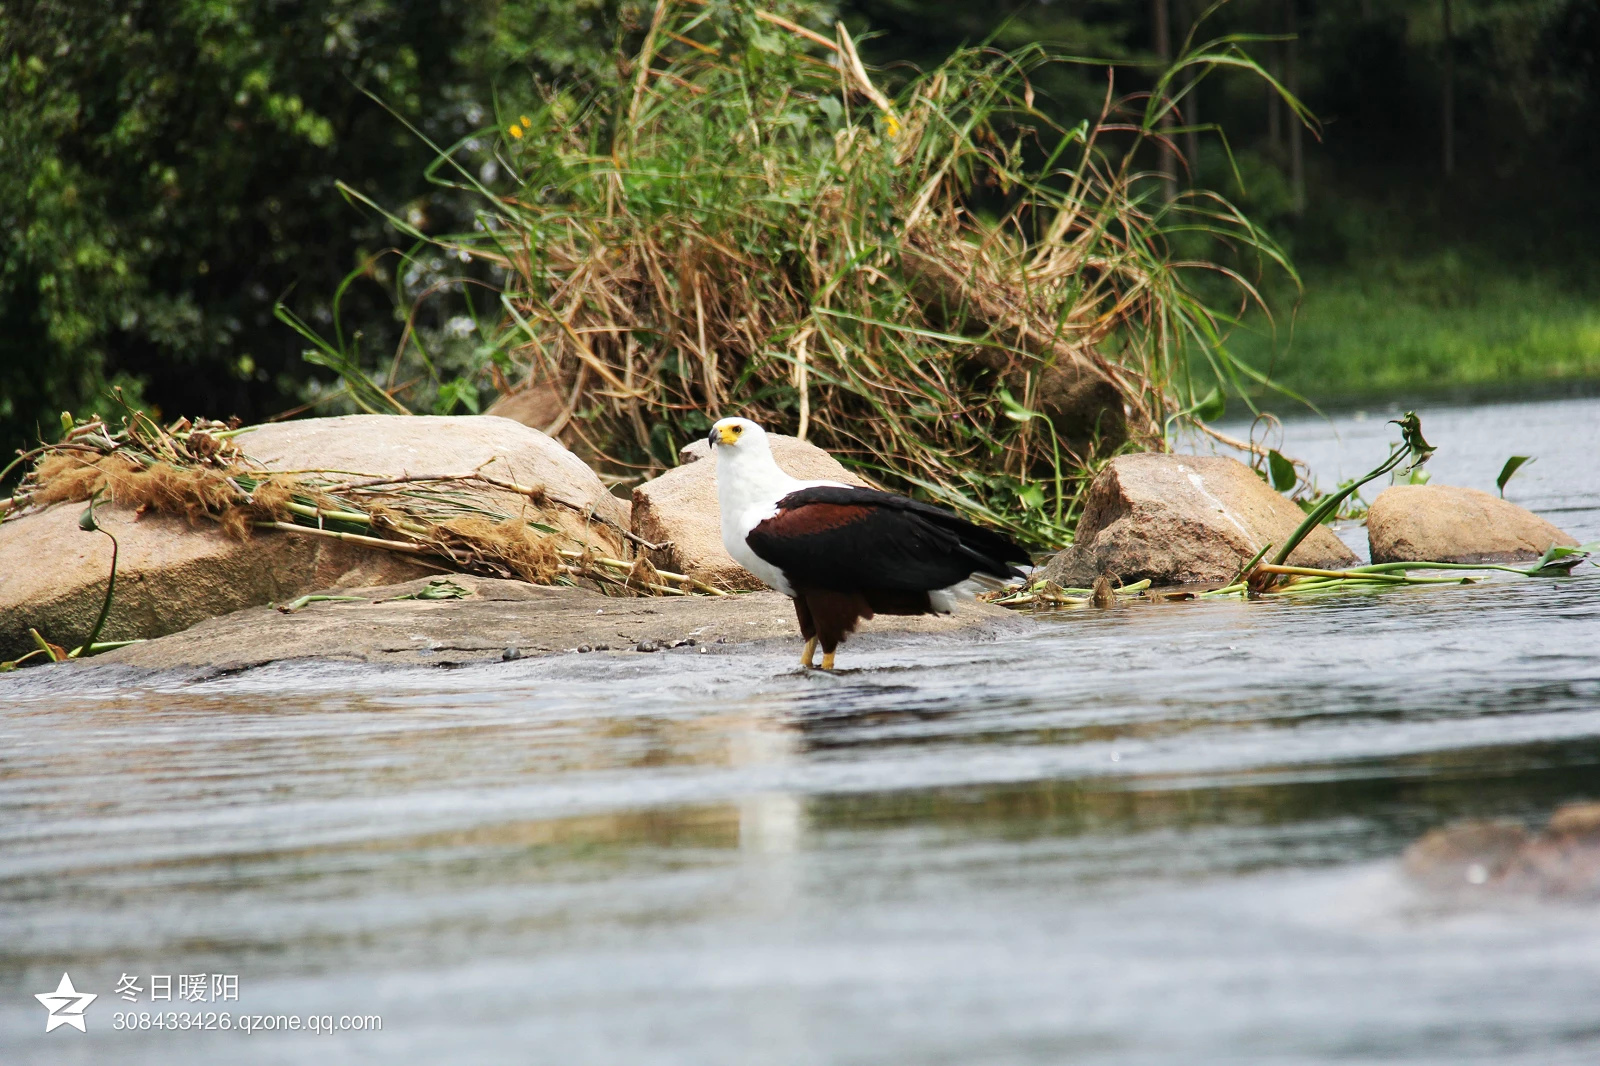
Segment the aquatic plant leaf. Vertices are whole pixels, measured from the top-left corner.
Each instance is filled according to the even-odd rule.
[[[1521,467],[1534,460],[1535,457],[1528,456],[1512,455],[1507,460],[1495,481],[1501,497],[1504,498],[1505,486]]]
[[[1410,453],[1413,468],[1427,462],[1436,449],[1423,438],[1420,427],[1420,417],[1413,411],[1408,411],[1400,419],[1392,420],[1392,424],[1400,425],[1402,431],[1403,443]]]
[[[1531,577],[1567,574],[1578,565],[1590,557],[1591,552],[1600,547],[1600,541],[1575,547],[1552,545],[1526,573]]]
[[[1279,492],[1286,492],[1292,490],[1296,485],[1298,478],[1292,462],[1285,457],[1278,451],[1274,449],[1269,451],[1268,460],[1272,487]]]
[[[1225,395],[1219,387],[1214,386],[1198,403],[1193,410],[1194,417],[1200,421],[1211,422],[1218,420],[1224,416],[1226,409],[1226,400]]]
[[[391,601],[418,600],[439,600],[468,598],[473,591],[455,582],[447,576],[440,576],[431,579],[423,589],[413,593],[391,597]]]

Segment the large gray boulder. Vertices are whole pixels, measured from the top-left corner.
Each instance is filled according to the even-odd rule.
[[[149,638],[184,630],[202,619],[328,587],[386,584],[436,572],[406,556],[319,537],[258,529],[246,540],[232,539],[208,521],[192,526],[180,518],[107,505],[97,509],[97,519],[119,542],[116,595],[101,641]],[[611,495],[591,470],[548,436],[510,420],[491,417],[361,416],[283,422],[254,428],[236,438],[244,453],[271,471],[341,471],[375,478],[481,472],[520,485],[542,487],[546,496],[568,505],[543,504],[539,517],[576,540],[612,554],[622,549],[629,519],[627,502]],[[34,648],[27,629],[34,627],[49,641],[70,648],[86,639],[103,601],[111,560],[110,540],[77,527],[84,503],[70,501],[0,524],[0,659],[10,659]],[[484,489],[479,496],[500,511],[516,514],[534,509],[532,500],[513,491]]]
[[[230,538],[214,526],[191,527],[184,519],[103,505],[96,510],[97,523],[116,537],[119,546],[115,598],[99,641],[143,639],[177,632],[205,619],[250,606],[289,599],[323,587],[388,584],[432,572],[402,554],[362,548],[328,538],[259,531],[246,542]],[[34,627],[46,640],[69,649],[87,639],[102,605],[112,560],[111,542],[102,533],[82,531],[77,524],[85,503],[60,503],[0,526],[0,660],[11,660],[35,647],[27,630]]]
[[[667,545],[648,554],[657,568],[681,573],[726,589],[756,589],[764,587],[760,580],[733,560],[722,546],[715,463],[706,440],[698,440],[680,450],[681,465],[633,489],[633,533],[648,542]],[[867,484],[822,449],[792,436],[768,434],[776,464],[790,475],[803,480],[830,480],[863,487]]]
[[[244,452],[270,470],[332,470],[378,477],[483,474],[512,484],[541,488],[555,504],[539,508],[541,521],[557,527],[571,539],[589,542],[613,554],[622,549],[622,531],[629,528],[629,502],[610,493],[592,469],[559,442],[539,430],[508,418],[493,416],[417,416],[349,415],[261,425],[235,439]],[[472,488],[497,510],[514,514],[528,512],[534,503],[514,492],[479,486]]]
[[[1272,489],[1250,468],[1232,458],[1146,453],[1114,458],[1092,483],[1074,544],[1051,560],[1040,575],[1066,587],[1090,587],[1101,574],[1122,582],[1149,579],[1155,586],[1227,581],[1265,545],[1282,545],[1306,516],[1298,506]],[[1323,568],[1354,566],[1358,559],[1328,528],[1318,526],[1289,557],[1293,565]]]
[[[1468,563],[1499,563],[1536,559],[1553,545],[1572,546],[1578,542],[1553,524],[1527,510],[1488,493],[1460,486],[1403,485],[1386,488],[1371,505],[1367,523],[1372,562],[1425,561]]]

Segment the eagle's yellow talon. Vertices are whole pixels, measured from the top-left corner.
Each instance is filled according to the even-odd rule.
[[[816,643],[816,638],[812,637],[806,641],[802,652],[801,661],[802,668],[809,669],[813,667],[813,659]]]
[[[834,668],[834,652],[825,652],[822,659],[821,668],[826,671],[832,671]]]

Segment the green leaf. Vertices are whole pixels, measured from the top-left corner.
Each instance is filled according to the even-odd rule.
[[[1408,411],[1400,418],[1391,422],[1401,427],[1404,444],[1410,451],[1413,467],[1419,466],[1428,461],[1436,449],[1422,437],[1420,426],[1420,417],[1413,411]]]
[[[1017,422],[1026,422],[1040,416],[1038,412],[1033,411],[1025,407],[1015,399],[1008,389],[1002,388],[998,390],[997,395],[1005,410],[1006,417]]]
[[[1045,503],[1045,497],[1042,488],[1035,484],[1030,484],[1017,493],[1021,501],[1030,509],[1041,509]]]
[[[1279,492],[1286,492],[1292,490],[1298,482],[1298,478],[1292,462],[1285,457],[1278,451],[1274,449],[1269,451],[1268,462],[1272,487]]]
[[[479,414],[480,408],[476,385],[468,379],[457,378],[441,384],[438,390],[436,405],[436,414],[452,414],[458,405],[464,407],[473,414]]]
[[[1226,409],[1226,398],[1219,385],[1214,387],[1193,407],[1192,412],[1195,418],[1204,422],[1212,422],[1218,420],[1224,416]]]
[[[1495,482],[1502,498],[1504,497],[1505,486],[1521,467],[1534,460],[1535,457],[1514,455],[1507,459]]]
[[[1531,577],[1548,576],[1567,574],[1575,567],[1590,557],[1591,553],[1600,548],[1600,542],[1592,542],[1574,547],[1552,545],[1526,573]]]
[[[1408,483],[1412,485],[1426,485],[1431,479],[1431,473],[1420,468],[1413,468],[1409,474]]]

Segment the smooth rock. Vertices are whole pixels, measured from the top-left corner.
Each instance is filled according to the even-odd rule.
[[[180,631],[203,619],[271,601],[286,601],[316,589],[391,583],[434,571],[404,556],[318,537],[259,530],[247,541],[233,540],[208,523],[193,528],[179,518],[102,506],[97,521],[120,542],[116,595],[101,641],[149,638]],[[484,416],[454,417],[357,415],[271,424],[254,428],[236,438],[246,455],[273,470],[340,470],[378,477],[483,473],[522,485],[542,485],[548,496],[571,506],[545,504],[539,516],[571,537],[614,555],[622,549],[630,505],[611,494],[588,467],[549,436],[507,419]],[[103,601],[112,554],[108,538],[76,527],[83,503],[65,503],[0,525],[0,659],[11,659],[34,648],[27,629],[34,626],[48,641],[70,648],[86,639]],[[516,492],[486,489],[472,493],[502,512],[517,514],[533,508],[528,498]]]
[[[486,415],[507,418],[545,433],[555,430],[558,434],[566,421],[565,416],[568,399],[567,391],[544,378],[536,378],[515,391],[501,395],[486,410]]]
[[[259,531],[246,542],[231,539],[212,526],[194,528],[178,517],[150,514],[136,518],[133,510],[104,505],[96,509],[96,519],[119,543],[116,589],[110,614],[98,640],[109,641],[149,638],[177,632],[207,618],[270,601],[286,601],[319,588],[398,582],[432,572],[400,554],[361,548],[326,538]],[[111,541],[101,533],[81,531],[77,523],[85,503],[63,503],[0,525],[0,659],[12,659],[35,648],[27,629],[34,626],[46,639],[69,649],[87,639],[103,603],[112,557]]]
[[[681,465],[633,490],[633,531],[638,537],[655,544],[671,543],[662,550],[650,552],[651,562],[659,568],[686,574],[716,586],[731,589],[761,589],[761,581],[735,562],[723,548],[714,464],[707,440],[698,440],[680,450]],[[776,463],[790,475],[803,480],[829,480],[862,487],[867,484],[822,449],[791,436],[768,434]]]
[[[330,469],[382,477],[455,475],[478,472],[519,485],[542,486],[550,498],[565,504],[542,508],[542,519],[571,537],[616,555],[623,546],[621,531],[629,528],[629,503],[611,494],[593,470],[559,442],[537,429],[497,416],[425,416],[351,415],[266,424],[235,438],[245,454],[274,470]],[[529,501],[515,492],[473,488],[499,510],[515,514],[530,509]]]
[[[1553,524],[1523,508],[1485,492],[1469,488],[1438,485],[1397,485],[1384,490],[1370,506],[1367,523],[1372,562],[1427,561],[1470,563],[1497,563],[1536,559],[1553,545],[1572,546],[1578,542]]]
[[[194,678],[302,659],[441,666],[468,663],[500,663],[508,646],[517,648],[522,659],[562,654],[575,647],[632,652],[643,644],[665,649],[690,638],[719,647],[756,641],[780,641],[786,670],[800,643],[792,602],[777,592],[722,596],[614,598],[578,587],[546,588],[510,580],[451,575],[471,593],[464,598],[444,600],[395,599],[427,587],[426,578],[388,587],[339,590],[359,601],[315,602],[289,615],[261,606],[206,620],[184,632],[113,651],[85,661],[45,668],[45,672],[65,671],[66,685],[90,672],[134,669],[172,672]],[[1002,607],[961,601],[951,616],[881,617],[865,623],[843,651],[909,639],[971,642],[1030,630],[1035,623]],[[25,669],[4,678],[26,678],[39,672]]]
[[[1115,457],[1092,483],[1074,544],[1051,560],[1040,575],[1067,587],[1091,587],[1102,574],[1123,583],[1148,578],[1155,586],[1226,581],[1266,544],[1283,544],[1305,517],[1300,508],[1274,490],[1246,465],[1227,457],[1145,453]],[[1317,527],[1299,546],[1288,560],[1295,565],[1332,569],[1357,564],[1356,556],[1326,527]]]

